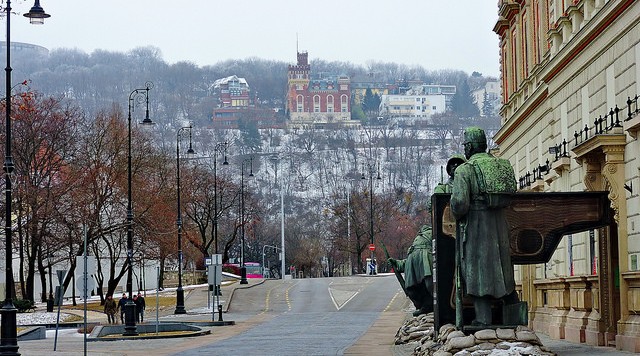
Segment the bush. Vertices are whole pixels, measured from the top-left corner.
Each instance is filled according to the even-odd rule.
[[[32,312],[34,311],[36,307],[33,301],[26,299],[17,299],[15,300],[14,301],[14,305],[19,313]]]

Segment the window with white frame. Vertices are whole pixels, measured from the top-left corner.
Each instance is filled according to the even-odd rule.
[[[342,95],[341,98],[341,112],[348,112],[348,99],[347,95]]]
[[[314,111],[315,113],[319,113],[320,111],[320,97],[319,95],[315,95],[313,98],[314,106]]]

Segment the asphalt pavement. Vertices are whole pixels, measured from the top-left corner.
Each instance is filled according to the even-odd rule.
[[[233,315],[226,314],[236,289],[253,287],[264,282],[264,279],[249,279],[249,284],[241,285],[237,282],[223,286],[220,300],[223,307],[223,319],[228,322],[233,321],[233,325],[221,326],[214,326],[210,335],[187,338],[140,340],[100,341],[87,342],[87,355],[166,355],[178,353],[182,351],[235,336],[267,320],[268,315],[244,316],[240,319],[233,320]],[[364,334],[350,347],[344,350],[344,355],[400,356],[411,355],[414,347],[407,345],[394,345],[395,334],[404,322],[411,317],[411,311],[383,311],[378,318]],[[206,286],[187,286],[185,290],[185,306],[188,314],[180,315],[172,315],[173,309],[161,311],[160,321],[180,321],[199,322],[217,320],[219,316],[201,306],[207,305]],[[538,334],[543,344],[549,349],[559,355],[629,355],[633,353],[618,351],[609,347],[598,347],[552,339],[543,334]],[[83,353],[84,347],[83,337],[73,329],[61,329],[58,336],[56,355],[78,355]],[[46,340],[23,341],[19,342],[19,351],[22,355],[49,356],[54,348],[54,330],[48,330]],[[106,316],[102,313],[88,312],[87,318],[89,323],[99,322],[106,325]],[[155,312],[149,312],[145,317],[147,322],[155,323]],[[82,309],[74,312],[82,316]]]

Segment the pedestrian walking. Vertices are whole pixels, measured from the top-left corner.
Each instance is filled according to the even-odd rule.
[[[113,299],[112,295],[108,295],[104,305],[104,311],[108,318],[108,323],[111,324],[116,324],[116,320],[115,316],[118,308],[116,303]]]
[[[120,317],[121,323],[125,324],[124,323],[125,310],[125,306],[128,300],[127,295],[126,293],[123,293],[123,295],[121,299],[119,300],[117,308],[118,309],[120,310]]]
[[[144,322],[144,311],[146,307],[145,299],[140,292],[139,292],[137,296],[134,300],[136,304],[137,320],[137,322]]]

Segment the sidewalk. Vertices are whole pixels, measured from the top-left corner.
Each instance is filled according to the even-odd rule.
[[[89,355],[139,355],[179,353],[183,349],[232,337],[264,321],[265,315],[260,315],[247,320],[238,321],[233,325],[215,328],[215,332],[210,335],[193,338],[161,339],[151,340],[135,340],[135,351],[130,341],[88,342]],[[364,334],[350,347],[345,350],[344,355],[401,356],[412,355],[414,345],[394,345],[396,332],[410,316],[410,311],[383,311],[378,318]],[[181,321],[198,322],[211,321],[211,309],[201,307],[207,301],[206,285],[185,287],[185,306],[188,314],[178,315],[173,314],[173,308],[168,308],[160,313],[160,321]],[[616,350],[609,347],[599,347],[552,339],[545,335],[538,334],[544,346],[561,356],[573,356],[589,354],[600,355],[631,355],[631,353]],[[55,354],[62,356],[82,354],[83,348],[83,337],[74,329],[60,330],[58,349]],[[54,330],[47,330],[47,340],[27,341],[19,342],[19,352],[24,355],[43,356],[50,356],[53,349]],[[249,288],[264,283],[264,279],[249,279],[249,284],[243,286],[237,282],[224,285],[220,299],[224,311],[223,317],[227,322],[227,311],[236,289]],[[106,316],[102,313],[87,311],[88,322],[106,324]],[[155,310],[146,314],[145,319],[148,323],[155,323]],[[83,310],[64,310],[82,316]],[[161,293],[175,293],[175,290],[166,290]],[[217,310],[214,319],[218,320]]]

